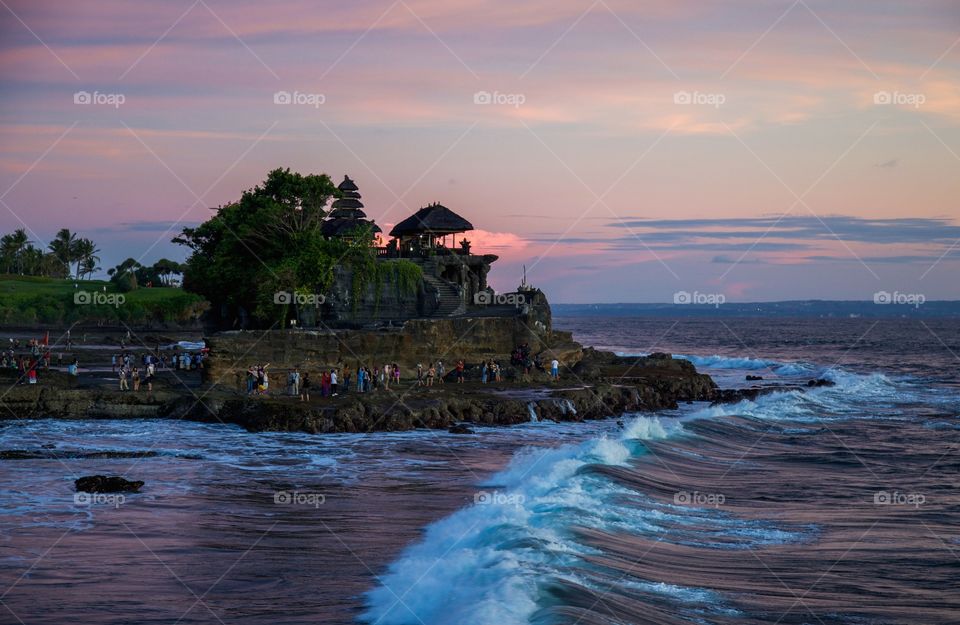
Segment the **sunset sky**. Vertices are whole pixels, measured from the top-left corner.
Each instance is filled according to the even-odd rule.
[[[557,302],[663,302],[679,291],[724,294],[728,300],[869,299],[879,290],[921,293],[930,299],[960,299],[960,4],[955,1],[831,1],[427,0],[366,1],[157,0],[0,0],[0,232],[22,227],[44,246],[62,226],[98,242],[104,271],[130,255],[149,264],[163,256],[183,260],[185,251],[169,241],[183,227],[195,224],[279,167],[356,180],[369,214],[386,230],[421,206],[438,200],[474,223],[474,249],[501,254],[490,278],[501,291],[517,286],[524,264],[530,281]]]

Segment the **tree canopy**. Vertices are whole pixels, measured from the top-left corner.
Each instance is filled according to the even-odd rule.
[[[283,317],[275,303],[274,294],[281,291],[323,293],[332,284],[335,266],[340,262],[349,263],[352,258],[367,258],[370,253],[370,238],[358,237],[353,244],[337,239],[326,239],[321,232],[326,203],[340,193],[326,174],[303,175],[286,169],[274,169],[263,183],[244,192],[238,201],[219,207],[215,215],[195,228],[186,228],[172,241],[187,246],[193,251],[185,264],[183,287],[202,295],[212,304],[212,313],[228,324],[246,315],[252,315],[260,324],[269,325]]]

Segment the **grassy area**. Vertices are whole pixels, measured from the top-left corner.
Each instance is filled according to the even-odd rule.
[[[164,322],[186,322],[199,316],[207,305],[200,296],[173,287],[141,288],[121,294],[110,282],[94,280],[63,280],[28,276],[0,275],[0,324],[61,324],[79,321],[93,321],[135,323]]]

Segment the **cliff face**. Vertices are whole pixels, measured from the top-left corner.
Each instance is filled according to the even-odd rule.
[[[296,367],[315,373],[341,364],[354,369],[359,362],[371,366],[397,362],[405,377],[411,374],[417,363],[425,365],[441,359],[449,373],[459,358],[472,366],[491,358],[506,364],[517,345],[528,343],[534,355],[541,352],[546,360],[554,354],[564,365],[571,366],[580,360],[583,348],[568,333],[549,330],[549,312],[533,307],[528,312],[506,317],[491,316],[409,320],[398,328],[363,330],[284,330],[264,332],[224,332],[209,337],[210,357],[205,371],[208,380],[229,383],[238,373],[242,376],[252,363],[270,363],[273,371],[285,371]]]

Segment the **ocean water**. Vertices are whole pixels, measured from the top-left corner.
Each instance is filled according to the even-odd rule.
[[[725,386],[742,386],[746,374],[763,376],[761,385],[828,377],[836,386],[777,393],[731,405],[690,404],[673,411],[584,424],[533,423],[466,436],[424,431],[367,435],[249,434],[231,426],[163,421],[11,422],[0,423],[0,447],[58,456],[0,461],[0,563],[1,623],[365,623],[387,625],[554,623],[956,623],[960,618],[960,496],[957,492],[960,444],[960,322],[930,320],[704,320],[567,318],[554,321],[582,342],[632,355],[662,351],[686,355]],[[76,475],[118,473],[147,482],[142,493],[117,501],[77,502],[71,490]],[[90,457],[91,451],[151,452],[127,459]]]

